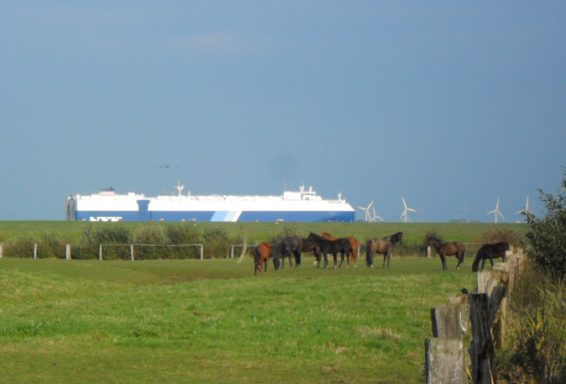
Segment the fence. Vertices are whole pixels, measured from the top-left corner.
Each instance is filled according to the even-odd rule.
[[[524,254],[520,251],[509,255],[504,263],[498,263],[493,270],[477,272],[477,293],[468,294],[464,291],[461,295],[450,298],[450,304],[433,308],[431,312],[433,337],[425,340],[425,355],[426,383],[468,383],[470,379],[472,383],[490,384],[495,382],[496,375],[495,358],[496,347],[501,347],[505,341],[505,326],[508,304],[507,293],[512,291],[516,281],[523,269]],[[468,356],[464,347],[466,341],[470,341],[471,345]]]
[[[184,248],[196,248],[198,251],[199,257],[202,261],[204,258],[204,245],[200,243],[192,244],[141,244],[137,243],[127,244],[100,244],[98,250],[98,260],[104,260],[104,250],[111,248],[127,248],[127,258],[130,260],[136,260],[136,248],[163,248],[167,249]],[[64,253],[65,251],[64,257],[67,261],[72,259],[72,248],[71,244],[65,244]],[[37,243],[34,243],[30,252],[31,258],[38,259],[38,252],[39,248]],[[4,256],[4,249],[2,244],[0,244],[0,258]],[[145,259],[148,257],[141,257],[140,259]]]

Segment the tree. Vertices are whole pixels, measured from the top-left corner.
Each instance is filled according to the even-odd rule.
[[[562,187],[558,192],[556,196],[539,190],[541,196],[541,200],[545,203],[547,211],[545,217],[539,218],[530,212],[525,213],[529,227],[529,231],[526,235],[527,245],[527,254],[533,261],[536,266],[552,276],[555,280],[564,281],[566,278],[566,170],[563,176]]]

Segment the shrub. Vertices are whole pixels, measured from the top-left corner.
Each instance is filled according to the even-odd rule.
[[[483,243],[489,243],[506,242],[515,247],[515,246],[519,245],[521,241],[521,237],[515,232],[509,229],[495,229],[497,230],[492,230],[482,233],[480,241]]]
[[[504,362],[507,379],[513,382],[527,382],[532,381],[549,384],[566,382],[566,317],[566,286],[563,281],[557,281],[546,278],[542,272],[531,268],[525,272],[512,294],[510,317],[508,323],[510,327],[510,331],[514,336],[508,349],[506,358]]]
[[[203,241],[204,247],[205,257],[211,258],[222,257],[227,257],[229,250],[230,239],[225,229],[218,227],[209,227],[204,230],[203,237]]]
[[[65,245],[63,241],[54,234],[50,232],[46,232],[42,234],[42,235],[38,243],[38,257],[42,258],[55,257],[61,258],[65,258]]]
[[[99,255],[99,248],[101,244],[110,246],[104,248],[104,259],[129,259],[129,248],[127,244],[131,243],[131,234],[125,227],[117,226],[106,226],[96,229],[89,227],[81,234],[80,244],[74,252],[73,257],[79,259],[97,258]]]
[[[33,258],[33,253],[34,245],[36,242],[30,235],[24,236],[8,240],[4,247],[4,255],[12,257],[29,258]]]
[[[524,242],[531,267],[524,272],[512,295],[510,317],[508,323],[511,327],[510,331],[514,334],[513,342],[504,353],[505,375],[513,382],[566,383],[566,288],[565,274],[566,270],[566,220],[566,176],[563,182],[563,189],[557,197],[541,192],[542,200],[546,203],[547,212],[544,218],[538,218],[530,213],[526,213],[529,229]]]
[[[167,234],[170,244],[175,245],[200,243],[200,232],[197,226],[193,223],[176,223],[167,225]],[[171,258],[197,258],[201,256],[198,249],[191,247],[172,247],[170,253]]]
[[[530,213],[526,214],[527,219],[530,229],[526,235],[527,243],[527,254],[534,262],[537,267],[542,269],[556,280],[566,280],[566,177],[565,175],[562,189],[556,196],[540,191],[541,195],[541,200],[546,204],[547,212],[543,218],[538,218],[534,215]]]
[[[162,223],[150,223],[145,225],[137,232],[135,234],[133,242],[137,244],[135,251],[135,259],[151,259],[170,258],[170,254],[171,248],[165,246],[169,244],[169,238],[168,240],[166,225]],[[156,245],[161,245],[158,247],[154,246]]]

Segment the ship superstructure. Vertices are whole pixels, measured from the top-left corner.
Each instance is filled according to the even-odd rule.
[[[86,195],[75,194],[67,199],[67,219],[82,221],[175,221],[252,222],[317,222],[334,221],[349,222],[355,220],[355,209],[339,194],[337,199],[324,199],[311,187],[300,187],[298,191],[284,191],[282,195],[275,196],[243,195],[199,195],[183,194],[183,187],[179,181],[176,195],[161,195],[150,197],[136,193],[119,194],[111,189],[106,189],[94,194]]]

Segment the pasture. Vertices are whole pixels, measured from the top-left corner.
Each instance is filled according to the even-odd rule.
[[[251,256],[240,263],[234,260],[77,261],[0,258],[0,368],[3,383],[33,382],[38,383],[147,383],[164,382],[187,383],[419,383],[423,381],[424,339],[431,335],[430,307],[447,302],[449,295],[458,293],[462,287],[475,288],[475,274],[470,271],[470,257],[459,272],[455,270],[455,260],[449,260],[449,271],[442,271],[438,258],[393,257],[391,269],[367,268],[361,262],[356,269],[320,270],[312,268],[312,256],[306,254],[302,267],[275,272],[271,263],[268,272],[254,276]]]
[[[158,260],[129,261],[63,260],[52,257],[32,260],[26,247],[22,254],[11,254],[7,246],[0,263],[0,368],[3,383],[33,382],[38,383],[145,383],[164,382],[187,383],[286,383],[415,383],[424,381],[424,340],[431,335],[430,308],[445,302],[464,287],[475,289],[475,274],[471,272],[472,253],[467,253],[463,267],[457,271],[455,258],[448,257],[448,271],[443,271],[438,256],[428,258],[395,251],[389,269],[382,269],[380,255],[376,260],[376,268],[365,267],[365,255],[360,255],[357,269],[319,270],[311,267],[314,259],[310,253],[303,256],[303,264],[297,269],[274,270],[271,261],[267,273],[254,274],[253,259],[248,254],[240,264],[236,259],[227,259],[229,244],[224,244],[210,259]],[[290,233],[306,236],[310,232],[329,232],[337,236],[356,236],[362,241],[403,230],[405,243],[411,246],[422,244],[426,234],[432,231],[447,239],[477,244],[488,231],[514,231],[521,237],[528,227],[516,224],[364,223],[186,223],[201,234],[218,227],[227,234],[226,240],[236,243],[246,239],[250,245]],[[80,242],[83,232],[103,228],[124,228],[135,235],[149,227],[164,229],[168,223],[4,222],[0,222],[0,243],[8,244],[20,238],[36,241],[44,237],[74,244]]]

